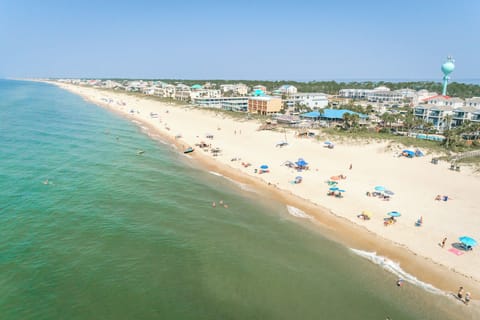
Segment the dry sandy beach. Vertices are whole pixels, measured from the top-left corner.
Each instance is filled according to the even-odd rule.
[[[445,162],[434,165],[430,163],[432,155],[410,159],[397,156],[402,147],[385,142],[337,143],[333,149],[324,148],[323,140],[296,137],[294,130],[285,132],[258,131],[260,124],[254,120],[242,121],[231,119],[222,114],[191,107],[180,107],[145,98],[91,88],[56,83],[56,84],[93,102],[120,113],[157,133],[164,139],[170,139],[181,149],[190,146],[195,148],[192,157],[210,170],[218,172],[252,186],[265,189],[282,201],[307,213],[313,223],[323,224],[332,230],[331,236],[351,247],[373,252],[398,262],[402,268],[419,279],[447,292],[455,292],[460,285],[471,291],[474,301],[480,297],[480,256],[477,248],[469,252],[453,249],[459,237],[465,235],[480,239],[480,203],[476,197],[480,186],[480,176],[465,167],[459,172],[448,170],[449,164]],[[346,190],[342,199],[326,195],[329,188],[326,182],[329,178],[342,174],[347,178],[339,180],[339,188]],[[389,201],[366,195],[367,191],[373,192],[375,186],[381,185],[394,192]],[[297,161],[302,156],[309,164],[309,170],[299,172],[284,165],[285,161]],[[402,214],[394,225],[384,226],[384,219],[389,211],[397,211]],[[202,141],[222,150],[218,156],[194,146]],[[357,217],[364,210],[372,211],[372,219],[365,221]],[[269,166],[269,173],[258,174],[258,170],[263,163]],[[435,201],[435,195],[449,195],[449,201]],[[275,145],[286,138],[289,145],[281,148]],[[299,175],[304,178],[300,185],[291,182]],[[420,227],[414,225],[421,215],[424,224]],[[444,249],[439,244],[446,236],[447,240]],[[213,139],[206,139],[207,134],[213,135]],[[250,162],[251,166],[246,167],[241,164]]]

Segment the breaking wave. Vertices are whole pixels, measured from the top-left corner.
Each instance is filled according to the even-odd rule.
[[[313,221],[315,220],[313,216],[309,215],[303,211],[295,207],[287,205],[287,210],[289,214],[293,216],[298,218],[307,219],[311,221]]]
[[[429,292],[434,294],[445,295],[446,293],[435,287],[430,284],[421,281],[412,275],[406,272],[401,268],[399,264],[387,258],[378,255],[374,252],[369,252],[351,248],[349,249],[357,255],[366,259],[375,264],[381,266],[385,270],[393,274],[404,281],[408,282],[421,288]]]

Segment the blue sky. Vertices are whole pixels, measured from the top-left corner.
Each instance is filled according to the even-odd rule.
[[[146,0],[120,1],[0,0],[0,77],[106,77],[216,79],[250,79],[319,80],[342,79],[441,79],[440,66],[448,55],[454,56],[457,65],[451,79],[480,78],[480,25],[477,20],[480,12],[480,1],[407,0],[401,1],[302,1],[259,1],[252,3],[245,1],[150,1]]]

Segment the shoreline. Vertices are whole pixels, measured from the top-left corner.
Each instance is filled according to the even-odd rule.
[[[301,210],[314,218],[313,224],[320,225],[326,236],[331,239],[351,248],[372,252],[399,263],[403,270],[415,276],[421,281],[428,283],[445,292],[451,292],[462,285],[472,292],[474,299],[472,304],[477,305],[475,299],[480,296],[480,283],[477,277],[460,270],[413,250],[406,244],[391,239],[368,228],[365,223],[348,218],[337,208],[327,208],[328,203],[321,205],[290,190],[284,189],[276,183],[267,182],[258,175],[250,174],[237,168],[226,162],[229,157],[223,157],[223,162],[216,159],[197,148],[190,156],[201,169],[216,172],[230,179],[246,184],[254,189],[266,194],[274,200]],[[78,87],[51,82],[47,82],[78,95],[90,102],[105,108],[127,119],[136,121],[147,127],[150,132],[175,145],[179,150],[190,142],[183,138],[175,139],[175,132],[163,130],[150,121],[139,116],[129,114],[127,110],[122,110],[113,107],[107,102],[102,102],[84,92],[82,93],[78,88],[108,96],[115,96],[125,98],[123,93],[105,92],[91,88]],[[172,105],[165,106],[165,103],[150,100],[149,102],[169,108],[184,109],[186,108]],[[139,103],[147,101],[148,97],[129,97]],[[159,139],[152,135],[148,135],[153,139]],[[199,109],[197,113],[206,112]],[[321,229],[315,226],[314,229]]]

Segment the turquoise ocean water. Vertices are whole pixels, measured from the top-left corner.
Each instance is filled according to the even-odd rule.
[[[435,294],[408,283],[400,289],[395,286],[396,276],[323,236],[321,228],[312,228],[310,221],[292,216],[284,205],[249,191],[226,179],[198,168],[192,160],[177,152],[169,145],[151,139],[135,124],[56,87],[40,83],[0,80],[0,319],[386,319],[470,319],[465,307],[440,294]],[[212,208],[211,201],[222,199],[229,204],[229,208]],[[136,155],[139,149],[147,151],[142,155]]]

